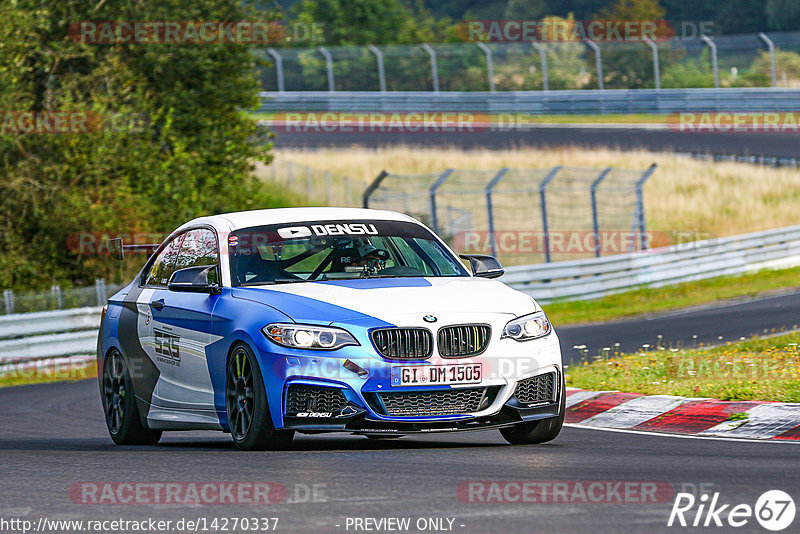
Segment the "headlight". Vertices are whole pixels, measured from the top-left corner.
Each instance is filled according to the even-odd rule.
[[[548,335],[551,331],[551,326],[543,311],[528,315],[510,321],[505,327],[501,338],[512,338],[519,341],[525,341],[542,337]]]
[[[316,350],[334,350],[347,345],[359,345],[358,341],[348,332],[342,329],[327,327],[278,323],[274,323],[264,327],[262,331],[268,339],[281,346],[293,348]]]

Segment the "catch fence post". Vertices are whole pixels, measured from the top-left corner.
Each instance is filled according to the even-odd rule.
[[[643,190],[643,186],[657,168],[657,164],[653,163],[643,174],[636,183],[636,206],[635,210],[638,217],[634,218],[634,233],[636,230],[637,221],[640,241],[640,250],[647,250],[648,246],[646,232],[646,223],[644,211]]]
[[[321,46],[316,49],[325,57],[327,74],[328,92],[335,92],[334,80],[333,67],[332,57],[328,50]]]
[[[485,54],[487,62],[487,75],[489,84],[489,88],[490,92],[494,93],[495,91],[494,73],[493,64],[493,59],[491,49],[482,42],[476,42],[477,46],[483,50]]]
[[[585,43],[594,51],[596,72],[598,79],[598,90],[604,90],[604,85],[602,63],[601,52],[599,46],[591,40],[586,40]]]
[[[103,306],[106,301],[106,289],[105,280],[102,278],[97,278],[95,281],[95,285],[97,301],[97,306]]]
[[[644,37],[645,43],[651,48],[652,52],[653,63],[654,79],[656,91],[661,89],[660,77],[659,56],[657,45],[650,39],[648,37]]]
[[[492,191],[508,171],[508,168],[502,168],[492,179],[487,185],[485,189],[486,202],[487,206],[488,227],[489,233],[491,252],[492,256],[497,256],[497,246],[495,234],[494,214],[493,210]]]
[[[593,227],[595,246],[595,256],[600,258],[601,254],[598,214],[596,195],[597,190],[601,183],[613,169],[613,167],[608,167],[601,172],[591,185],[590,189]]]
[[[385,72],[383,56],[382,52],[374,45],[371,44],[366,47],[376,56],[378,71],[380,92],[387,92],[386,83]]]
[[[547,210],[546,203],[546,187],[556,176],[563,166],[557,166],[552,169],[540,184],[539,189],[543,228],[543,243],[545,255],[545,260],[548,264],[551,260],[549,240],[549,231]]]
[[[379,187],[381,183],[389,174],[386,170],[382,170],[380,174],[375,178],[372,183],[368,185],[362,195],[362,202],[363,208],[369,208],[369,200],[373,192]]]
[[[764,33],[760,31],[759,36],[767,45],[770,57],[770,66],[772,87],[777,87],[777,78],[776,65],[774,44],[772,40]]]
[[[455,169],[446,169],[429,188],[429,194],[431,217],[432,225],[434,232],[439,233],[439,227],[437,214],[436,195],[437,190],[441,187]]]
[[[420,46],[428,53],[430,57],[431,69],[432,76],[433,92],[439,92],[439,85],[438,70],[437,59],[436,54],[433,48],[427,43],[424,43]]]
[[[711,57],[715,88],[719,89],[719,78],[718,65],[717,48],[715,43],[706,35],[702,35],[701,40],[708,45],[711,51]]]
[[[267,51],[273,58],[275,61],[278,90],[280,92],[285,92],[284,76],[282,58],[276,50],[272,48],[268,48]]]
[[[541,44],[536,42],[532,42],[532,46],[539,52],[542,72],[543,82],[543,91],[549,91],[548,71],[548,67],[546,54],[546,50]]]
[[[14,292],[10,289],[6,289],[3,293],[5,308],[5,314],[14,314]]]
[[[59,285],[52,285],[51,288],[51,294],[54,300],[56,305],[56,309],[62,309],[63,305],[62,291]]]

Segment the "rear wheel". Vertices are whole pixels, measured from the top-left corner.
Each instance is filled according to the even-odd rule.
[[[102,400],[107,427],[112,440],[118,445],[153,445],[157,443],[162,435],[161,431],[146,429],[142,424],[136,403],[132,382],[125,361],[120,352],[114,349],[107,356],[104,361],[102,383]]]
[[[565,385],[564,379],[562,377],[560,391],[559,412],[558,416],[533,422],[523,423],[507,428],[501,429],[500,431],[503,437],[511,444],[538,444],[547,442],[556,438],[560,432],[565,418],[565,404],[566,400]]]
[[[244,450],[264,450],[285,448],[292,442],[294,432],[289,430],[279,430],[274,428],[269,411],[263,379],[252,352],[244,345],[237,345],[232,352],[227,366],[226,389],[226,407],[228,423],[233,440],[238,448]]]

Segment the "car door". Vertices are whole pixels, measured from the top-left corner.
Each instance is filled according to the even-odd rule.
[[[158,355],[155,351],[155,329],[160,327],[158,314],[161,309],[168,280],[175,268],[175,264],[184,234],[178,234],[168,240],[151,261],[143,273],[137,285],[133,287],[126,298],[126,303],[120,319],[120,342],[128,359],[137,396],[148,404],[139,406],[148,413],[150,404],[157,406],[161,404],[158,394],[159,385],[162,381],[161,377],[164,364],[158,361]]]
[[[213,390],[207,361],[206,348],[221,338],[212,334],[212,313],[219,296],[198,292],[176,292],[165,288],[156,289],[153,295],[153,301],[157,306],[152,308],[153,320],[153,354],[162,376],[157,389],[159,401],[162,407],[193,411],[202,410],[214,411]],[[184,232],[172,272],[188,267],[203,266],[219,266],[218,246],[216,233],[209,228],[198,228]],[[213,269],[212,276],[218,276],[218,269]]]

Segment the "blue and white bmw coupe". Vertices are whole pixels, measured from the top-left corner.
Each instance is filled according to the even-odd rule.
[[[566,408],[560,343],[544,312],[531,297],[492,279],[504,274],[497,260],[488,256],[461,256],[471,264],[471,274],[447,245],[428,228],[409,216],[387,211],[341,208],[289,208],[225,214],[199,218],[181,226],[156,248],[135,280],[109,300],[103,312],[97,355],[102,403],[110,435],[117,444],[155,444],[164,430],[210,429],[230,432],[237,447],[248,450],[287,447],[295,433],[348,432],[372,438],[497,428],[510,444],[543,443],[558,436]]]

